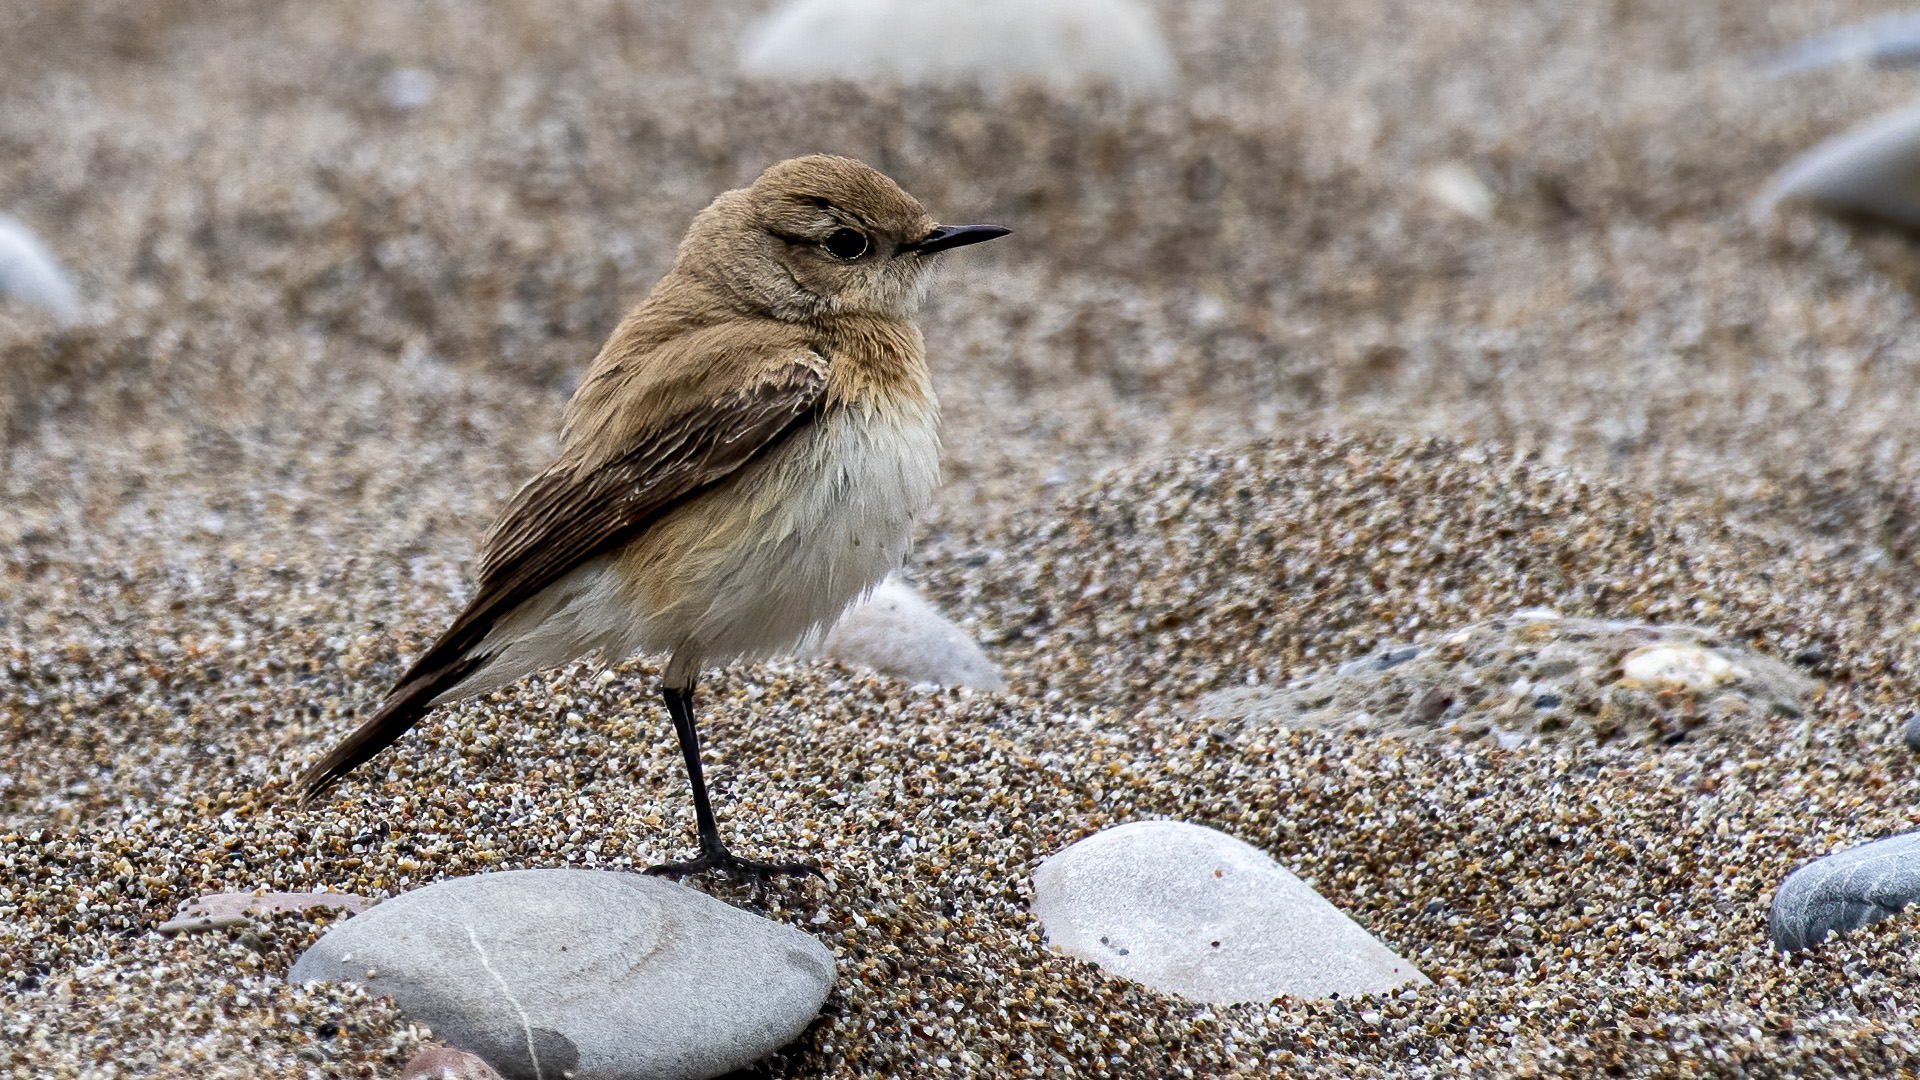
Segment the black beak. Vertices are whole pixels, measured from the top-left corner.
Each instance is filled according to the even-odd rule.
[[[930,254],[986,241],[1009,234],[1012,230],[996,225],[964,225],[960,226],[939,226],[919,241],[904,246],[901,251]]]

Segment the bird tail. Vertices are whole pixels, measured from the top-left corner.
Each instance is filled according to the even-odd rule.
[[[394,742],[424,716],[434,701],[492,658],[477,652],[464,656],[458,656],[425,672],[417,665],[388,695],[377,712],[302,775],[296,784],[300,805],[307,805],[357,766],[367,761]]]

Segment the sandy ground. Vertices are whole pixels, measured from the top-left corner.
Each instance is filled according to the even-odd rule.
[[[1870,5],[1192,2],[1163,8],[1188,80],[1173,102],[743,85],[725,73],[754,4],[36,3],[0,3],[0,208],[28,221],[79,275],[94,321],[72,331],[0,306],[0,1048],[13,1076],[391,1076],[421,1037],[382,1003],[278,980],[319,926],[285,915],[258,934],[161,939],[148,931],[201,891],[329,888],[383,895],[482,868],[645,865],[686,851],[691,815],[648,665],[568,670],[437,715],[322,808],[294,810],[283,786],[366,707],[465,597],[474,536],[548,453],[569,386],[619,313],[662,272],[691,213],[776,158],[818,149],[858,155],[891,172],[944,220],[1005,222],[1017,235],[952,259],[924,317],[947,413],[948,482],[915,555],[915,579],[1007,666],[1011,693],[922,692],[822,663],[741,666],[703,692],[722,818],[747,849],[817,852],[835,881],[725,897],[815,929],[839,952],[843,982],[820,1021],[766,1075],[1891,1075],[1920,1066],[1920,983],[1902,918],[1792,959],[1765,948],[1765,907],[1785,872],[1828,850],[1915,827],[1916,764],[1893,735],[1916,696],[1920,452],[1909,419],[1920,380],[1919,258],[1909,237],[1793,213],[1755,224],[1747,204],[1786,157],[1920,89],[1916,74],[1852,69],[1764,83],[1752,60]],[[1274,682],[1531,605],[1587,616],[1694,622],[1796,663],[1822,684],[1804,715],[1751,717],[1732,739],[1508,750],[1196,723],[1202,695],[1250,681]],[[1024,906],[1035,860],[1103,825],[1164,814],[1217,826],[1271,851],[1436,980],[1406,999],[1205,1009],[1149,993],[1046,951]],[[1435,200],[1425,178],[1447,164],[1473,171],[1495,196],[1485,223]],[[409,65],[438,78],[427,107],[396,113],[378,87]]]

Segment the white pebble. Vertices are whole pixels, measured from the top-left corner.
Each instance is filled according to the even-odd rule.
[[[0,214],[0,296],[12,296],[45,309],[64,322],[70,323],[78,320],[80,313],[78,294],[70,279],[51,253],[25,225],[10,216]]]
[[[422,108],[430,102],[437,87],[437,78],[430,72],[417,68],[400,68],[390,72],[381,82],[381,93],[390,108],[404,112]]]
[[[1427,174],[1425,186],[1428,194],[1438,203],[1462,215],[1483,223],[1491,220],[1494,204],[1494,195],[1473,169],[1461,163],[1451,162],[1435,167]]]
[[[1920,136],[1920,106],[1909,105],[1867,121],[1804,152],[1777,172],[1753,207],[1756,219],[1770,214],[1783,203],[1803,202],[1832,211],[1860,213],[1911,226],[1920,226]]]
[[[751,76],[800,80],[888,80],[937,85],[973,84],[995,89],[1028,82],[1066,90],[1085,83],[1105,83],[1139,95],[1170,92],[1177,79],[1176,61],[1149,8],[1135,0],[969,0],[964,4],[933,0],[792,0],[774,11],[748,34],[741,53],[742,71]]]
[[[1694,691],[1708,689],[1740,678],[1744,671],[1726,658],[1710,649],[1690,644],[1666,644],[1647,647],[1630,654],[1622,663],[1623,680],[1632,685],[1645,688],[1672,686]]]

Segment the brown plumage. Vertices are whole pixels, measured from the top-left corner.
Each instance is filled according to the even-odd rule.
[[[938,479],[937,413],[918,329],[912,321],[935,253],[1005,234],[996,226],[939,227],[890,179],[851,159],[815,156],[778,163],[745,189],[723,193],[694,220],[671,271],[613,332],[566,409],[559,458],[521,489],[485,535],[476,595],[435,644],[414,663],[368,720],[300,778],[302,799],[310,799],[397,739],[433,705],[503,686],[535,670],[594,654],[613,661],[637,651],[669,655],[662,690],[686,759],[703,850],[697,859],[653,868],[671,874],[710,869],[749,874],[813,871],[802,863],[753,863],[731,856],[719,839],[700,771],[691,695],[703,665],[786,650],[824,628],[903,560],[912,525]]]

